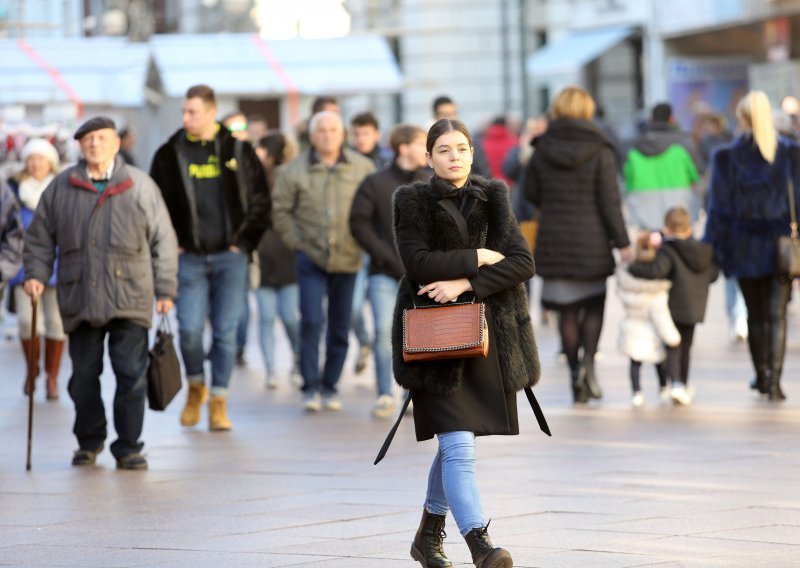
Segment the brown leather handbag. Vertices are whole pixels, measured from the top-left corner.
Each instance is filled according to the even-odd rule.
[[[415,307],[403,311],[403,358],[405,362],[421,362],[474,357],[487,357],[489,352],[489,336],[484,303],[464,302]]]
[[[778,238],[777,245],[777,270],[778,274],[787,278],[791,279],[800,277],[800,237],[798,234],[798,224],[794,194],[794,185],[790,179],[788,183],[788,195],[790,207],[790,235],[785,235]]]

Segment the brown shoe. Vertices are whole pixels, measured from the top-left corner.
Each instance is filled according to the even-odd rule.
[[[26,376],[23,385],[23,394],[28,395],[35,390],[35,383],[36,379],[40,373],[39,361],[40,357],[41,342],[38,337],[33,343],[33,347],[31,339],[21,339],[21,343],[25,360],[27,365],[26,372]],[[31,350],[31,346],[34,350],[33,358],[35,362],[33,368],[29,365]]]
[[[208,390],[204,384],[200,383],[191,383],[190,381],[189,386],[187,400],[181,415],[180,420],[181,425],[189,427],[198,424],[200,417],[201,408],[208,398]]]
[[[46,396],[47,400],[57,400],[59,397],[58,384],[58,377],[65,340],[56,340],[47,338],[45,342],[45,369],[47,377],[46,388]]]
[[[227,398],[220,396],[212,396],[209,402],[209,429],[212,431],[231,431],[232,425],[227,416]]]
[[[513,561],[511,556],[505,549],[493,546],[488,534],[488,522],[485,527],[477,528],[470,531],[465,537],[465,539],[471,552],[474,565],[478,568],[513,568]]]

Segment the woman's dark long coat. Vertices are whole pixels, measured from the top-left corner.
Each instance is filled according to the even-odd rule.
[[[394,224],[396,243],[406,271],[400,283],[393,325],[393,358],[395,378],[401,386],[412,391],[417,440],[428,439],[441,432],[462,430],[481,435],[518,433],[516,392],[538,382],[540,366],[523,282],[532,277],[534,272],[533,259],[511,211],[508,188],[504,183],[471,176],[470,183],[485,190],[487,202],[476,200],[466,220],[457,210],[458,204],[448,210],[431,184],[419,182],[399,188],[394,195]],[[469,278],[477,299],[486,303],[489,328],[490,355],[486,358],[464,359],[433,363],[405,363],[402,358],[402,313],[424,297],[417,296],[418,285],[461,278]],[[477,248],[486,248],[501,252],[506,258],[497,264],[478,268]],[[466,293],[461,299],[473,298],[473,293]]]

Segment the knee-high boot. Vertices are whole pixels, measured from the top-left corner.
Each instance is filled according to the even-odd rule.
[[[585,368],[585,380],[589,395],[590,398],[597,399],[602,399],[602,391],[596,378],[594,363],[594,357],[585,356],[581,366]]]
[[[59,398],[58,383],[58,377],[65,341],[46,338],[45,343],[45,370],[47,378],[46,387],[46,398],[49,400],[56,400]]]
[[[25,395],[29,395],[31,391],[35,390],[35,383],[36,379],[40,373],[40,368],[39,364],[41,340],[37,337],[35,341],[28,339],[21,339],[22,348],[26,363],[26,375],[23,386],[23,391]],[[31,345],[34,350],[34,362],[32,367],[30,364]]]
[[[411,556],[425,568],[448,568],[453,565],[445,555],[443,549],[443,541],[446,535],[444,530],[445,524],[445,516],[430,513],[424,508],[422,518],[411,548]]]
[[[751,389],[756,390],[762,394],[767,394],[770,369],[769,356],[769,342],[768,333],[765,322],[761,321],[748,321],[748,344],[750,351],[752,360],[756,375],[750,385]]]
[[[785,349],[785,340],[786,328],[785,321],[777,321],[770,324],[770,354],[768,382],[766,390],[769,401],[784,401],[786,397],[782,390],[780,385]]]
[[[586,370],[583,365],[577,364],[579,365],[571,365],[571,385],[573,397],[573,402],[577,404],[584,404],[588,402],[590,396],[588,387],[586,381]]]

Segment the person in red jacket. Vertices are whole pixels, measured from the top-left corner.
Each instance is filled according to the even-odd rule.
[[[517,146],[518,140],[508,127],[504,117],[500,116],[495,118],[485,132],[482,139],[483,148],[487,158],[492,177],[504,180],[510,187],[516,181],[506,177],[502,171],[502,166],[503,162],[510,150]]]

